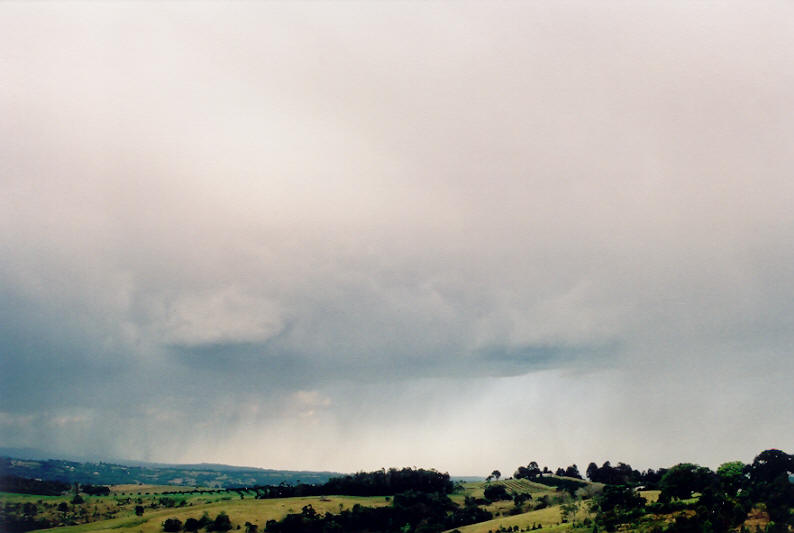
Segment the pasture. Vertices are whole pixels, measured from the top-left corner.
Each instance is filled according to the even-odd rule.
[[[486,521],[457,528],[462,533],[480,533],[497,532],[501,529],[513,528],[517,525],[520,531],[529,531],[534,525],[542,525],[541,532],[556,531],[569,531],[574,532],[589,531],[593,528],[573,528],[571,523],[561,524],[561,510],[559,504],[542,509],[511,516],[502,516]],[[583,508],[576,516],[577,524],[587,516],[587,512]]]
[[[46,516],[56,516],[67,521],[88,522],[41,530],[60,533],[106,532],[122,533],[126,531],[138,533],[159,533],[163,532],[162,523],[168,518],[176,518],[184,522],[189,518],[199,519],[206,512],[212,520],[223,510],[230,518],[234,530],[239,526],[244,531],[246,522],[256,524],[262,532],[267,521],[272,519],[279,520],[291,513],[299,513],[304,506],[310,505],[319,513],[331,512],[337,513],[345,509],[350,509],[357,504],[372,507],[385,506],[391,503],[384,497],[320,496],[254,500],[253,493],[242,500],[235,492],[233,497],[227,493],[168,495],[180,502],[184,499],[185,503],[172,507],[164,507],[158,504],[164,491],[143,491],[141,496],[126,497],[131,491],[124,490],[110,496],[94,497],[84,497],[85,503],[78,505],[70,504],[71,497],[48,497],[3,493],[2,503],[32,503],[38,505]],[[65,502],[70,509],[66,512],[58,511],[58,506]],[[135,514],[136,504],[144,508],[142,517]]]
[[[456,492],[451,496],[457,496],[461,503],[465,497],[483,498],[485,487],[489,485],[501,485],[505,487],[509,493],[523,493],[530,494],[535,498],[545,495],[553,495],[557,493],[554,487],[549,486],[529,481],[525,479],[508,479],[504,480],[487,482],[472,482],[462,483],[463,492]]]
[[[170,518],[178,519],[184,524],[188,518],[200,519],[205,515],[211,520],[223,511],[230,518],[233,530],[245,531],[247,522],[257,526],[258,531],[264,531],[267,520],[281,520],[288,514],[301,512],[304,506],[310,505],[318,514],[329,513],[336,514],[357,504],[368,507],[387,506],[391,504],[391,497],[321,496],[263,499],[256,499],[257,492],[247,490],[234,491],[162,485],[128,484],[111,486],[108,495],[81,495],[81,499],[75,499],[74,493],[57,496],[47,496],[5,493],[0,494],[0,504],[18,514],[32,512],[41,527],[48,523],[59,527],[37,530],[61,533],[97,532],[102,533],[159,533],[163,531],[163,522]],[[461,507],[467,498],[483,499],[486,486],[504,486],[509,495],[528,494],[532,497],[518,509],[512,500],[481,502],[481,507],[495,515],[493,520],[460,529],[474,533],[483,533],[516,526],[524,531],[538,524],[545,529],[559,527],[570,530],[570,525],[561,523],[560,505],[571,499],[567,492],[523,479],[508,479],[490,482],[468,482],[460,484],[450,498]],[[584,520],[585,511],[581,510],[576,520]],[[548,505],[545,509],[531,510],[540,505]]]

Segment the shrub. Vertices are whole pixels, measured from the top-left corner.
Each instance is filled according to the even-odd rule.
[[[490,501],[505,500],[509,500],[513,498],[508,494],[504,485],[490,485],[484,488],[484,497]]]
[[[197,523],[198,524],[198,528],[197,529],[208,527],[212,522],[207,512],[205,511],[200,518]]]
[[[174,533],[180,531],[182,528],[182,523],[179,519],[175,518],[169,518],[164,521],[162,525],[164,531]]]
[[[227,514],[222,510],[216,517],[212,524],[210,530],[223,532],[228,531],[232,529],[232,525],[230,519]]]

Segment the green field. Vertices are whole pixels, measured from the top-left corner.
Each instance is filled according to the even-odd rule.
[[[522,479],[508,479],[491,482],[471,482],[462,484],[463,490],[457,491],[450,496],[453,501],[459,505],[463,505],[466,497],[483,498],[486,485],[504,485],[509,494],[530,494],[533,498],[525,505],[526,509],[546,495],[552,502],[555,498],[565,497],[563,493],[557,491],[552,487]],[[496,516],[507,515],[514,507],[514,503],[510,500],[501,500],[481,506]]]
[[[549,486],[529,481],[525,479],[509,479],[500,481],[486,482],[472,482],[462,483],[463,492],[457,492],[452,496],[458,496],[462,503],[464,496],[479,498],[483,497],[485,487],[489,485],[501,485],[505,487],[509,493],[526,493],[531,494],[534,498],[546,495],[553,495],[557,493],[554,487]]]
[[[517,525],[521,531],[525,531],[529,530],[535,525],[542,525],[543,529],[538,531],[569,531],[573,532],[584,531],[589,531],[593,528],[574,529],[571,524],[561,524],[561,515],[560,506],[557,505],[543,509],[512,516],[501,516],[488,521],[461,527],[457,529],[462,533],[485,533],[498,531],[502,528],[511,528]],[[584,519],[588,514],[582,509],[577,515],[577,522]]]
[[[194,502],[187,507],[145,510],[143,516],[136,516],[132,510],[120,515],[116,518],[77,525],[60,527],[38,531],[65,533],[96,532],[117,532],[130,531],[148,533],[162,533],[162,522],[168,518],[177,518],[183,522],[188,518],[200,518],[205,511],[212,519],[223,510],[230,518],[234,529],[239,525],[243,529],[246,522],[258,525],[261,532],[268,520],[274,519],[279,520],[290,513],[300,512],[303,506],[310,505],[319,513],[332,512],[338,513],[342,509],[350,509],[356,504],[373,507],[389,505],[389,501],[382,497],[324,496],[256,500],[252,499],[236,499],[216,501],[209,503]]]
[[[198,489],[202,489],[202,487],[179,486],[169,485],[134,484],[120,484],[110,486],[111,493],[137,494],[137,495],[149,493],[152,494],[157,494],[165,492],[189,492]]]
[[[82,495],[83,503],[73,504],[74,495],[46,496],[9,493],[0,493],[0,505],[8,507],[34,505],[39,519],[44,518],[62,525],[49,529],[37,530],[59,533],[105,532],[110,533],[159,533],[163,531],[162,523],[169,518],[176,518],[183,523],[189,518],[200,519],[205,512],[211,520],[223,511],[230,517],[233,530],[246,530],[246,523],[254,524],[263,532],[268,520],[281,520],[288,514],[301,512],[304,506],[311,505],[317,513],[338,513],[357,504],[372,507],[391,505],[391,497],[320,496],[266,499],[256,499],[253,491],[231,491],[162,485],[127,484],[111,486],[110,495],[96,496]],[[469,482],[458,484],[457,490],[449,497],[461,507],[467,497],[482,499],[487,485],[500,485],[505,487],[509,494],[530,494],[531,498],[518,509],[512,500],[484,503],[480,506],[493,514],[493,520],[460,528],[462,532],[483,533],[516,526],[523,530],[539,525],[545,530],[572,530],[570,524],[561,524],[560,504],[571,499],[567,493],[549,486],[522,479],[508,479],[490,482]],[[583,506],[576,518],[583,521],[586,513]],[[136,515],[136,507],[144,509],[141,516]],[[544,509],[533,510],[536,506],[549,505]]]
[[[537,494],[554,493],[556,488],[550,486],[530,481],[526,479],[507,479],[505,480],[486,482],[472,482],[463,484],[464,488],[474,491],[479,491],[479,494],[467,494],[482,497],[482,492],[487,485],[504,485],[509,492]]]

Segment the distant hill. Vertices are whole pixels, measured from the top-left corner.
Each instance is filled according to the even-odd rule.
[[[22,452],[13,456],[0,456],[0,476],[11,476],[74,483],[102,485],[121,484],[143,484],[218,487],[242,487],[258,485],[269,485],[306,483],[311,484],[322,484],[332,477],[336,477],[343,474],[331,472],[277,470],[212,464],[179,465],[130,461],[126,464],[103,462],[85,462],[45,458],[35,450],[15,450]]]
[[[451,476],[451,480],[454,482],[459,482],[463,483],[472,482],[481,482],[485,480],[485,477],[481,476]]]

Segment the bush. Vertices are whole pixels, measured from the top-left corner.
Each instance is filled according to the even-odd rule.
[[[174,498],[168,497],[163,497],[159,498],[159,505],[160,505],[167,508],[172,508],[176,506],[176,501]]]
[[[81,491],[85,493],[90,495],[101,496],[108,496],[110,493],[110,488],[106,486],[94,486],[90,484],[86,484],[81,486]]]
[[[506,489],[504,485],[490,485],[484,488],[484,497],[488,500],[492,501],[505,500],[512,500],[511,496],[508,494]]]
[[[182,523],[179,519],[175,518],[169,518],[164,521],[162,525],[164,531],[174,533],[180,531],[182,528]]]
[[[184,530],[190,532],[195,532],[201,527],[198,520],[194,518],[188,518],[185,522],[184,526]]]
[[[213,522],[211,528],[207,528],[213,531],[218,531],[223,532],[228,531],[232,529],[232,525],[230,519],[227,514],[222,510],[217,516]]]
[[[198,529],[208,527],[212,524],[212,521],[209,516],[207,512],[206,511],[202,514],[201,518],[198,521]]]

